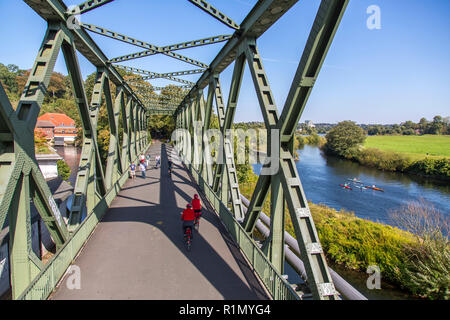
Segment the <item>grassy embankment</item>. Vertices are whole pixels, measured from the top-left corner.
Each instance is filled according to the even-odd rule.
[[[431,293],[436,285],[430,282],[428,289],[422,284],[418,285],[411,276],[411,257],[423,249],[419,239],[411,233],[386,225],[358,218],[351,212],[343,210],[337,211],[324,205],[309,203],[310,208],[322,246],[328,259],[349,269],[366,273],[368,266],[377,265],[381,270],[383,279],[418,296],[433,298],[437,297]],[[248,182],[240,184],[240,191],[246,198],[250,199],[256,184],[257,176],[253,173]],[[288,212],[286,209],[285,228],[290,234],[295,237],[292,223]],[[270,193],[262,211],[270,214]],[[435,272],[434,266],[428,266]],[[443,295],[448,299],[448,293]],[[443,285],[448,288],[448,283]]]
[[[359,163],[365,166],[374,168],[385,171],[400,172],[414,174],[444,181],[450,181],[450,136],[428,135],[422,136],[368,136],[363,147],[353,150],[346,155],[345,158]]]
[[[427,157],[432,158],[439,159],[443,157],[450,158],[450,136],[446,135],[424,135],[422,136],[371,136],[367,137],[364,147],[369,148],[375,148],[384,151],[389,151],[403,154],[409,157],[413,160],[421,160]]]

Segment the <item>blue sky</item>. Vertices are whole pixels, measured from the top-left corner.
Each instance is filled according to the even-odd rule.
[[[301,120],[312,120],[316,122],[336,122],[344,120],[353,120],[359,123],[395,123],[407,120],[418,121],[422,116],[430,119],[435,115],[450,116],[450,0],[351,0],[335,39]],[[159,46],[224,34],[232,34],[233,30],[220,23],[185,0],[116,0],[111,3],[83,15],[82,22],[98,25]],[[304,0],[299,2],[259,39],[258,45],[280,113],[283,106],[320,2],[319,0]],[[21,0],[0,0],[0,36],[2,43],[0,50],[0,62],[4,64],[15,64],[24,69],[31,68],[46,29],[46,23]],[[248,68],[245,73],[235,121],[263,121]],[[129,61],[122,64],[157,72],[166,72],[195,69],[197,67],[160,55]],[[209,0],[210,3],[240,23],[257,1],[253,0]],[[141,51],[143,49],[91,34],[109,58]],[[181,54],[209,64],[224,44],[220,44],[178,51]],[[369,15],[365,12],[370,5],[378,5],[381,10],[381,30],[370,30],[365,26]],[[232,72],[232,64],[221,76],[223,92],[226,98]],[[80,56],[80,62],[84,77],[96,69],[86,60]],[[67,74],[62,56],[58,60],[55,71]],[[151,84],[158,86],[172,83],[165,80],[153,80]],[[195,82],[200,75],[182,77]],[[65,0],[66,5],[78,3],[71,0]]]

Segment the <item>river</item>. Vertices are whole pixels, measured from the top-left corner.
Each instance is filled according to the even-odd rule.
[[[338,210],[343,209],[354,212],[358,217],[391,225],[395,225],[390,216],[390,212],[397,209],[411,201],[416,201],[421,198],[432,205],[444,215],[449,216],[450,212],[450,184],[441,183],[420,177],[394,172],[385,172],[375,169],[365,167],[350,161],[323,155],[319,148],[306,145],[302,150],[298,150],[299,160],[296,164],[307,199],[316,204],[322,204]],[[386,191],[382,192],[369,189],[363,190],[356,188],[352,183],[353,190],[345,189],[338,185],[350,182],[346,179],[357,178],[366,185],[370,186],[374,185]],[[261,165],[254,165],[254,172],[259,174]]]
[[[411,201],[416,201],[421,198],[432,205],[448,218],[450,211],[450,185],[415,176],[399,173],[385,172],[375,169],[365,167],[350,161],[324,155],[318,147],[306,146],[301,150],[297,150],[300,159],[296,163],[307,200],[317,204],[321,203],[338,210],[343,209],[354,212],[358,217],[391,225],[396,225],[390,216],[390,212],[397,209]],[[347,270],[337,265],[329,265],[369,299],[411,299],[412,297],[405,293],[382,281],[382,290],[370,290],[365,286],[368,275],[358,272]],[[340,184],[350,183],[347,179],[356,178],[370,186],[375,185],[386,191],[382,192],[369,189],[363,190],[356,188],[352,190],[341,188]],[[298,275],[286,262],[284,270],[292,284],[300,280]],[[253,165],[254,171],[258,175],[262,165]]]
[[[71,175],[68,181],[72,186],[76,186],[75,185],[81,154],[81,148],[79,148],[72,146],[67,146],[65,147],[54,147],[58,154],[59,155],[64,158],[64,159],[70,168],[71,170]]]

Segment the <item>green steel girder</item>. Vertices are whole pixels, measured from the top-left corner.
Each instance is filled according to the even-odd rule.
[[[12,107],[2,86],[0,84],[0,130],[2,134],[0,138],[0,152],[2,180],[0,184],[0,224],[2,228],[8,215],[9,219],[11,276],[13,298],[17,298],[30,282],[42,268],[41,260],[33,252],[31,248],[31,234],[30,205],[33,203],[59,249],[69,237],[67,229],[46,182],[35,159],[34,140],[34,128],[53,69],[61,46],[66,37],[58,24],[50,24],[47,31],[16,111]]]
[[[202,96],[202,100],[200,106],[200,114],[202,123],[201,142],[201,149],[200,154],[202,155],[201,162],[199,167],[199,171],[202,175],[206,177],[208,185],[212,184],[213,173],[212,172],[211,151],[208,147],[210,145],[205,143],[205,139],[206,131],[210,128],[211,114],[212,113],[213,97],[215,89],[215,84],[210,84],[206,104],[205,103],[203,95]]]
[[[331,278],[326,267],[326,262],[297,171],[292,169],[295,165],[293,154],[291,146],[295,131],[292,127],[292,123],[298,123],[304,107],[315,80],[344,13],[348,1],[339,1],[323,0],[320,7],[290,91],[281,119],[279,121],[276,111],[265,115],[266,126],[273,127],[276,121],[276,128],[280,130],[280,164],[281,174],[278,174],[284,189],[289,210],[302,256],[303,261],[308,261],[306,269],[308,274],[308,279],[314,279],[310,285],[314,295],[321,299],[329,297],[337,298],[337,294],[333,292]],[[267,105],[264,109],[276,110],[271,95],[263,68],[257,66],[263,66],[255,44],[249,44],[247,55],[249,62],[253,61],[251,69],[256,89],[261,106]],[[248,232],[252,231],[264,200],[268,193],[269,177],[261,175],[250,204],[248,213],[244,225]],[[263,92],[268,99],[263,100]],[[261,83],[266,84],[266,88],[262,87]],[[323,291],[328,291],[326,296]],[[274,118],[268,118],[269,114]],[[278,231],[274,234],[279,236]]]
[[[206,64],[190,58],[175,53],[172,51],[191,48],[226,41],[232,37],[228,35],[222,35],[176,44],[164,47],[159,47],[149,43],[129,37],[95,25],[83,23],[82,26],[85,29],[97,34],[133,45],[146,49],[146,51],[112,59],[109,61],[113,63],[130,60],[129,57],[137,58],[157,54],[161,54],[189,63],[204,68],[209,68]]]
[[[121,41],[125,43],[133,45],[149,50],[154,51],[160,53],[159,47],[149,43],[139,40],[127,36],[92,24],[83,23],[82,26],[85,29],[92,32],[112,39]]]
[[[205,69],[209,67],[207,64],[201,62],[173,52],[172,51],[168,51],[166,52],[161,52],[161,55],[162,54],[170,57]],[[140,58],[153,55],[160,53],[160,52],[155,52],[152,50],[147,50],[149,51],[140,52],[127,55],[120,57],[115,58],[110,61],[111,63],[115,63],[127,61],[134,59]]]
[[[23,0],[48,22],[48,28],[15,112],[1,84],[0,85],[0,174],[2,178],[0,182],[0,227],[4,226],[7,218],[9,222],[9,251],[12,291],[13,299],[18,298],[44,269],[44,265],[32,250],[31,221],[31,206],[34,206],[48,230],[59,252],[65,244],[72,239],[70,231],[74,229],[74,225],[67,226],[57,206],[36,160],[34,140],[34,130],[59,52],[63,52],[73,91],[74,99],[78,108],[83,128],[84,142],[79,171],[86,174],[84,195],[81,180],[77,179],[76,190],[81,191],[82,197],[75,197],[73,203],[75,208],[85,201],[90,208],[102,201],[110,185],[105,186],[96,137],[96,119],[103,91],[105,96],[111,131],[108,162],[106,166],[108,179],[114,184],[124,167],[118,153],[118,118],[126,96],[135,101],[136,118],[139,122],[136,127],[139,131],[139,153],[144,145],[147,114],[142,103],[113,67],[108,65],[108,60],[84,30],[69,30],[66,23],[68,18],[66,5],[61,0]],[[87,99],[76,53],[77,49],[97,67],[98,73],[90,108]],[[120,91],[113,106],[108,80],[115,83]],[[91,1],[85,5],[99,6],[105,3]]]
[[[83,14],[88,12],[94,9],[104,5],[113,1],[115,0],[88,0],[78,5],[73,9],[69,13],[76,14]]]
[[[124,91],[123,87],[118,87],[117,90],[116,99],[114,105],[112,103],[112,99],[108,83],[107,88],[109,90],[105,90],[105,96],[110,128],[110,137],[107,162],[105,176],[105,185],[108,190],[116,183],[124,171],[120,157],[119,132],[119,119],[121,107],[124,103]]]
[[[121,65],[115,64],[114,67],[122,69],[128,71],[136,73],[144,74],[145,75],[152,76],[155,78],[149,78],[147,79],[151,79],[160,78],[166,76],[179,76],[197,74],[202,73],[206,70],[202,69],[199,69],[182,71],[166,73],[158,73],[140,69]]]
[[[239,25],[230,18],[220,11],[204,0],[187,0],[192,3],[196,6],[212,16],[229,27],[236,30],[239,30]]]
[[[133,78],[128,80],[129,82],[142,81],[153,79],[162,78],[164,78],[172,81],[181,83],[192,86],[196,84],[195,83],[185,80],[170,76],[166,75],[158,74],[160,75],[148,76]]]
[[[152,115],[173,115],[175,110],[175,108],[168,109],[164,108],[159,109],[155,108],[151,108],[149,111],[149,114]]]
[[[109,62],[109,60],[106,56],[83,28],[75,29],[70,29],[70,32],[66,31],[72,35],[74,44],[79,52],[90,62],[97,68],[105,68],[108,72],[110,80],[117,86],[123,86],[127,95],[132,96],[142,107],[142,104],[131,88],[113,66]],[[22,0],[28,5],[39,15],[45,20],[50,23],[60,22],[62,27],[66,29],[67,21],[67,7],[62,0],[42,0],[38,1],[32,0]]]
[[[32,200],[59,247],[65,243],[79,223],[84,206],[89,214],[147,143],[147,120],[151,114],[175,114],[177,127],[191,132],[191,137],[182,136],[182,155],[187,163],[194,162],[193,168],[210,184],[227,207],[230,199],[235,217],[240,220],[244,218],[233,155],[232,141],[226,135],[220,151],[226,159],[226,164],[217,164],[214,175],[208,161],[209,155],[203,136],[209,127],[214,97],[218,111],[220,130],[224,133],[232,126],[245,64],[248,62],[266,128],[280,130],[278,150],[268,148],[268,156],[279,151],[279,170],[277,174],[260,176],[244,221],[244,229],[251,233],[270,189],[271,197],[271,222],[269,239],[263,244],[263,250],[276,270],[283,273],[284,255],[284,207],[286,202],[308,277],[308,283],[315,299],[337,299],[336,294],[293,158],[293,139],[295,130],[349,0],[322,0],[280,118],[256,44],[257,39],[299,0],[259,0],[240,26],[204,0],[188,0],[193,4],[236,31],[233,36],[219,36],[162,47],[157,46],[89,24],[81,24],[85,28],[70,30],[65,26],[70,14],[62,0],[23,0],[49,23],[49,29],[16,112],[12,111],[0,85],[0,174],[9,178],[0,183],[0,222],[2,226],[8,213],[11,228],[13,293],[16,298],[42,268],[39,258],[32,253],[30,243],[30,208],[28,204]],[[54,209],[53,200],[36,162],[31,136],[59,49],[63,51],[84,131],[83,148],[75,191],[75,196],[68,230]],[[203,69],[166,73],[158,73],[122,66],[115,67],[146,75],[138,80],[163,78],[188,84],[177,88],[191,89],[187,95],[175,93],[182,101],[175,107],[179,100],[168,94],[169,103],[164,103],[164,97],[159,95],[157,100],[149,91],[177,89],[149,87],[142,84],[127,84],[111,62],[124,61],[157,54],[162,54],[198,66]],[[86,31],[95,33],[146,49],[146,51],[108,60]],[[111,131],[109,153],[104,176],[98,148],[96,121],[104,93]],[[190,48],[227,41],[210,66],[178,54],[172,51]],[[90,106],[87,101],[75,50],[84,55],[99,71]],[[235,64],[227,108],[225,109],[218,77],[234,60]],[[91,0],[81,4],[73,14],[84,13],[108,3],[113,0]],[[121,155],[119,151],[118,123],[121,112],[124,131]],[[202,73],[196,84],[174,77]],[[148,89],[142,102],[130,86]],[[112,102],[109,81],[117,86],[116,100]],[[194,128],[194,121],[201,121],[201,133]],[[200,160],[195,158],[199,144],[203,155]],[[206,102],[202,92],[209,85]],[[202,134],[201,144],[193,143]]]
[[[152,49],[122,56],[111,59],[110,62],[115,63],[122,62],[145,57],[154,55],[159,54],[165,54],[182,61],[190,63],[198,66],[204,68],[208,67],[206,64],[190,59],[180,55],[174,54],[173,51],[178,50],[186,49],[194,47],[201,46],[223,42],[229,40],[231,37],[231,35],[221,35],[188,42],[162,47],[158,47],[158,49]]]
[[[106,70],[99,68],[94,86],[89,110],[79,109],[81,114],[89,114],[88,122],[83,125],[90,130],[83,130],[83,143],[80,164],[75,185],[74,197],[69,219],[69,230],[74,233],[81,223],[84,210],[90,213],[98,202],[97,198],[92,196],[98,191],[102,197],[106,192],[107,188],[97,142],[97,122],[99,110],[102,104],[102,96],[104,92],[109,92],[109,84],[107,78]],[[77,83],[81,82],[81,71],[77,68],[69,74],[77,79]],[[84,87],[73,90],[82,94],[81,101],[86,101]],[[74,52],[67,51],[66,60],[71,59],[77,59],[73,56]],[[110,99],[106,98],[106,104],[111,103]]]
[[[171,91],[171,88],[172,87],[183,89],[190,89],[193,87],[188,85],[180,86],[176,86],[170,85],[172,86],[170,87],[154,87],[152,88],[156,91],[165,90]]]
[[[121,104],[122,120],[123,131],[122,152],[122,157],[121,155],[122,163],[122,168],[126,169],[130,165],[134,158],[132,158],[131,143],[131,118],[132,100],[129,96],[125,106],[125,103]]]
[[[211,77],[215,74],[219,74],[229,66],[237,57],[237,51],[242,42],[246,40],[247,37],[259,38],[266,31],[299,0],[260,0],[251,11],[241,24],[239,29],[225,45],[210,65],[197,82],[196,86],[192,90],[193,92],[200,89],[204,89],[209,84]]]
[[[238,58],[235,63],[226,112],[221,129],[223,140],[223,161],[221,161],[217,164],[215,173],[219,178],[225,167],[226,179],[228,182],[228,189],[225,190],[230,193],[232,210],[237,220],[244,220],[244,212],[240,196],[239,185],[237,177],[236,167],[234,161],[234,138],[230,139],[227,132],[232,126],[243,77],[243,73],[245,65],[245,57],[242,53]],[[218,179],[216,179],[212,190],[218,190]],[[225,192],[223,187],[222,185],[222,192]],[[224,183],[223,178],[221,183]]]
[[[334,36],[347,6],[349,0],[322,0],[310,35],[282,113],[279,117],[261,59],[256,47],[256,39],[297,1],[259,1],[241,25],[240,32],[227,43],[191,91],[189,96],[208,85],[212,76],[219,73],[234,60],[238,66],[243,51],[248,61],[256,91],[267,129],[278,129],[282,134],[278,137],[279,143],[279,170],[277,174],[269,176],[261,175],[258,180],[244,224],[248,233],[252,231],[270,189],[271,193],[271,233],[263,248],[276,269],[283,271],[284,253],[284,208],[285,200],[292,221],[303,261],[304,261],[308,277],[308,282],[315,299],[337,299],[338,297],[329,273],[326,262],[296,168],[293,156],[293,138],[295,129]],[[231,126],[232,118],[231,112],[228,108],[224,118],[219,108],[218,112],[220,125],[222,130]],[[213,190],[217,193],[220,180],[221,171],[218,163],[214,177]],[[188,98],[187,96],[177,109],[177,115]],[[222,202],[227,203],[227,195],[222,195]],[[275,150],[268,150],[270,156]],[[230,93],[230,100],[234,95]],[[233,81],[237,81],[234,75]],[[269,167],[270,163],[264,166]]]

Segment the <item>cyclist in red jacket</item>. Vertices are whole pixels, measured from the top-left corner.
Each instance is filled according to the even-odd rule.
[[[187,204],[186,208],[183,212],[181,218],[181,219],[183,222],[183,234],[186,234],[186,230],[187,228],[191,228],[191,232],[193,229],[193,228],[196,216],[194,211],[192,208],[191,204]],[[192,238],[193,234],[193,233],[191,235]]]
[[[194,211],[196,215],[196,217],[201,217],[201,208],[202,210],[201,200],[199,198],[198,194],[195,194],[194,197],[194,199],[192,199],[192,206]]]

